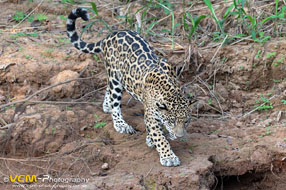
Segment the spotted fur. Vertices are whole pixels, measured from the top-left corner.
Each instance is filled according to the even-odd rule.
[[[165,166],[176,166],[180,165],[180,160],[174,153],[171,148],[169,143],[163,133],[162,127],[165,126],[171,139],[182,137],[185,133],[185,128],[190,120],[190,101],[182,95],[181,91],[177,83],[174,69],[168,63],[166,59],[158,57],[148,43],[136,33],[131,31],[126,30],[114,32],[103,39],[96,43],[86,43],[80,39],[75,29],[75,20],[80,17],[84,20],[88,20],[89,16],[86,10],[82,8],[77,8],[72,11],[68,17],[67,22],[67,33],[70,40],[75,47],[83,52],[93,54],[102,52],[106,60],[105,65],[108,75],[108,86],[106,90],[103,106],[104,112],[111,113],[115,130],[121,133],[134,133],[135,131],[132,127],[125,122],[121,113],[121,107],[122,91],[126,90],[136,99],[143,103],[145,113],[144,120],[147,132],[146,143],[149,147],[155,147],[159,154],[161,164]]]

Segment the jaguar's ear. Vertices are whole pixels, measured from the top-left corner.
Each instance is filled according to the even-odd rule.
[[[164,110],[168,110],[168,109],[165,103],[156,102],[156,105],[159,109]]]

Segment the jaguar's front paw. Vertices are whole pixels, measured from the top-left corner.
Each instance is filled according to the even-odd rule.
[[[112,110],[110,104],[109,104],[105,102],[104,102],[102,107],[103,107],[104,114],[105,113],[112,113]]]
[[[151,138],[148,134],[146,137],[146,143],[148,147],[153,148],[154,146],[153,141],[152,143]]]
[[[172,140],[175,140],[177,138],[175,134],[173,133],[171,133],[169,132],[167,137]]]
[[[115,128],[117,132],[122,133],[133,134],[137,132],[132,128],[134,127],[132,127],[125,122],[118,122],[114,124],[114,128]]]
[[[178,166],[180,165],[180,161],[178,157],[174,154],[170,155],[172,156],[167,157],[163,158],[165,157],[160,157],[160,163],[164,166]]]

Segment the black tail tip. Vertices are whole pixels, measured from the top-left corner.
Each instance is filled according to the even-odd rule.
[[[88,21],[89,19],[89,15],[86,9],[82,8],[76,8],[75,10],[74,8],[72,12],[79,17],[81,17],[84,21]]]

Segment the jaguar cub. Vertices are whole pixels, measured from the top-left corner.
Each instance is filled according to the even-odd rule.
[[[147,132],[146,143],[149,147],[155,147],[159,154],[161,164],[165,166],[176,166],[180,165],[180,160],[174,153],[171,148],[169,143],[163,133],[162,127],[164,125],[169,133],[169,136],[172,140],[182,136],[186,133],[185,128],[188,124],[190,120],[191,110],[191,104],[190,100],[184,97],[176,80],[176,75],[174,70],[168,63],[166,59],[157,57],[152,49],[146,41],[136,33],[131,31],[126,30],[114,32],[103,39],[96,43],[87,43],[81,40],[78,35],[75,28],[75,20],[80,17],[86,21],[90,18],[86,9],[80,8],[75,8],[69,15],[66,23],[68,36],[73,45],[78,49],[84,52],[93,54],[102,52],[105,58],[105,65],[108,75],[108,86],[106,90],[103,105],[103,111],[107,113],[111,113],[115,130],[121,133],[134,133],[135,131],[131,126],[127,124],[123,118],[121,111],[122,90],[126,90],[137,100],[143,103],[145,115],[144,120]]]

